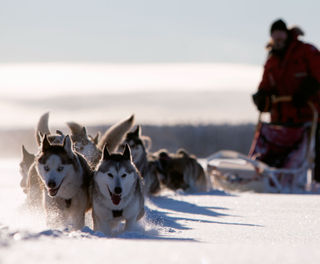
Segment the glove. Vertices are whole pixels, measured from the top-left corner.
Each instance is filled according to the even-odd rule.
[[[252,95],[252,97],[253,101],[257,108],[260,112],[269,112],[271,104],[270,105],[271,99],[271,94],[268,92],[261,90],[257,90],[259,91]]]
[[[305,106],[310,97],[316,93],[320,88],[320,85],[318,81],[312,77],[306,77],[301,83],[297,92],[293,94],[292,98],[292,102],[295,107],[299,108]]]
[[[300,108],[305,106],[306,105],[309,98],[309,96],[307,96],[304,92],[299,90],[298,92],[297,90],[297,92],[293,94],[292,99],[292,103],[295,107]]]

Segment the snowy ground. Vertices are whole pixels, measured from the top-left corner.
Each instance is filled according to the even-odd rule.
[[[192,195],[168,192],[147,201],[147,215],[136,229],[113,238],[107,237],[100,233],[94,233],[90,227],[90,223],[80,232],[70,232],[63,230],[51,230],[46,227],[43,220],[40,216],[30,215],[22,211],[24,196],[19,187],[18,160],[0,160],[0,263],[73,263],[144,263],[294,263],[320,263],[320,200],[318,195],[286,195],[264,194],[227,194],[223,192],[215,191],[209,193]]]

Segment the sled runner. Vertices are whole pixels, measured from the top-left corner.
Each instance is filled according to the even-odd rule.
[[[207,158],[207,168],[208,174],[211,178],[215,187],[227,190],[264,192],[297,192],[305,190],[312,177],[311,175],[314,167],[315,145],[315,134],[318,118],[318,114],[313,104],[308,102],[313,112],[313,121],[298,126],[280,125],[264,122],[262,121],[260,113],[258,122],[250,150],[247,156],[233,151],[223,150],[213,154]],[[272,103],[277,103],[291,100],[291,97],[272,97]]]

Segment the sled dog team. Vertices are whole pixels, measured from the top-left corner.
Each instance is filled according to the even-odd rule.
[[[48,227],[70,227],[75,230],[80,229],[85,225],[85,213],[92,209],[93,229],[108,235],[114,234],[120,223],[124,222],[124,230],[130,230],[138,220],[144,216],[144,196],[158,194],[164,187],[174,190],[181,189],[191,191],[206,191],[209,185],[203,169],[194,156],[190,155],[184,150],[179,150],[175,153],[170,153],[164,149],[154,153],[149,153],[151,142],[149,138],[141,135],[141,127],[137,126],[134,131],[130,131],[134,124],[134,115],[113,125],[100,137],[99,133],[94,137],[87,134],[85,127],[74,122],[67,123],[71,133],[67,135],[58,130],[54,133],[50,132],[48,124],[49,114],[45,113],[39,120],[36,130],[36,141],[38,145],[38,153],[32,155],[22,145],[22,160],[20,164],[20,171],[22,178],[20,184],[27,197],[26,202],[30,209],[44,211]]]

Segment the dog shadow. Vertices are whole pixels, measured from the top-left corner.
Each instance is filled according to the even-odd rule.
[[[207,207],[199,206],[195,204],[184,201],[181,201],[173,199],[169,197],[161,196],[157,197],[154,197],[150,199],[152,203],[156,205],[159,208],[172,211],[190,214],[195,215],[199,215],[213,217],[228,216],[228,214],[220,213],[213,210],[228,210],[227,208],[217,207]]]
[[[179,223],[181,220],[189,222],[206,223],[241,226],[254,227],[263,227],[260,225],[246,223],[242,223],[221,221],[217,221],[217,218],[229,216],[233,215],[229,214],[216,211],[222,211],[226,212],[230,209],[223,207],[216,207],[210,206],[206,207],[197,205],[189,202],[176,200],[166,196],[151,197],[149,201],[157,207],[164,210],[152,210],[148,209],[148,213],[151,214],[151,218],[158,219],[158,222],[164,226],[175,229],[180,230],[188,230],[192,228],[186,226]],[[172,217],[170,211],[182,213],[191,215],[189,217]],[[210,217],[210,219],[203,220],[202,217]],[[200,217],[195,217],[197,215]]]

